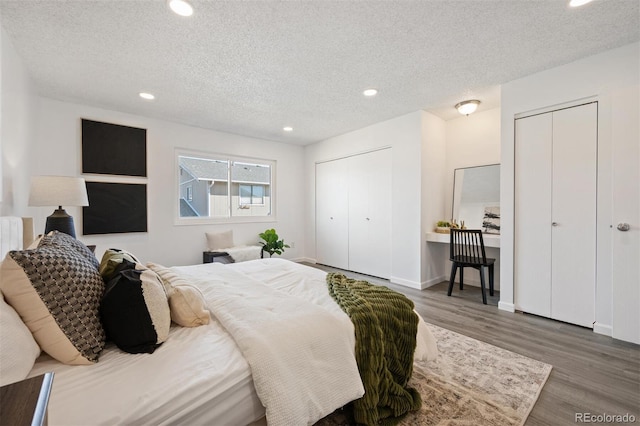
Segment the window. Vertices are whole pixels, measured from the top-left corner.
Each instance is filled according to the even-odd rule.
[[[264,204],[264,185],[239,185],[240,197],[240,205],[260,205]]]
[[[178,171],[178,190],[177,211],[178,223],[195,223],[225,221],[250,221],[273,220],[273,174],[276,162],[270,160],[246,159],[233,158],[221,155],[209,155],[198,153],[178,152],[176,159]]]

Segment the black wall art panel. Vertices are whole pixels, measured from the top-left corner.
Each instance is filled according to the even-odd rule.
[[[82,173],[136,176],[147,177],[146,155],[146,129],[137,128],[82,119]]]
[[[147,197],[146,184],[111,183],[101,182],[86,182],[89,203],[89,207],[83,207],[83,235],[138,232],[147,232]]]

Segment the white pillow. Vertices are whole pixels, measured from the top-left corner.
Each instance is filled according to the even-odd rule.
[[[40,354],[40,348],[34,339],[30,331],[13,308],[5,302],[4,298],[0,292],[0,386],[2,386],[25,379],[33,367],[36,359]]]
[[[169,299],[169,303],[171,319],[177,324],[184,327],[195,327],[210,323],[210,313],[206,306],[203,294],[196,286],[190,284],[171,269],[152,263],[147,263],[147,267],[156,273],[160,278],[164,285]]]
[[[222,249],[234,247],[233,238],[233,230],[217,233],[213,233],[207,232],[206,235],[208,246],[209,251],[218,251]]]

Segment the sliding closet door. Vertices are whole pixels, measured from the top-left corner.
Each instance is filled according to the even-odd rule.
[[[593,103],[553,112],[553,147],[552,242],[551,251],[553,255],[551,309],[552,318],[592,328],[595,317],[596,240],[597,103]]]
[[[318,263],[332,266],[343,269],[348,269],[349,255],[348,256],[349,244],[348,240],[349,230],[348,205],[348,162],[344,159],[316,164],[316,259]]]
[[[514,292],[516,309],[547,317],[551,317],[551,205],[550,201],[552,184],[552,114],[548,113],[516,120],[515,125],[515,201]]]
[[[390,250],[391,240],[391,149],[386,149],[349,157],[349,270],[384,278],[389,278],[391,274]]]

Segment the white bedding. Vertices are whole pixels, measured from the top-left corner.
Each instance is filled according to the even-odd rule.
[[[215,318],[208,325],[192,328],[172,327],[169,337],[153,354],[130,355],[109,344],[97,364],[88,366],[66,366],[44,355],[39,358],[29,376],[33,376],[49,371],[56,372],[49,407],[49,425],[177,424],[190,425],[246,425],[264,416],[265,410],[256,393],[249,366],[233,339]],[[326,274],[319,270],[279,259],[262,259],[253,261],[225,265],[216,263],[172,268],[188,278],[201,289],[210,307],[215,305],[216,290],[207,281],[229,282],[229,278],[234,274],[247,285],[254,278],[269,288],[302,298],[339,317],[348,318],[328,294],[325,281]],[[437,352],[434,340],[422,320],[419,328],[416,358],[433,358]]]
[[[200,288],[206,289],[210,309],[237,343],[250,366],[257,393],[266,408],[266,419],[269,426],[311,425],[340,407],[365,395],[354,353],[355,342],[354,327],[348,316],[328,310],[300,296],[281,291],[238,271],[243,267],[229,268],[221,263],[211,267],[184,270],[176,268],[185,277]],[[265,268],[280,268],[291,262],[266,260],[259,263]],[[212,268],[217,279],[213,283],[210,277]]]

